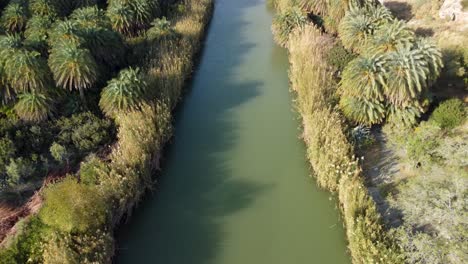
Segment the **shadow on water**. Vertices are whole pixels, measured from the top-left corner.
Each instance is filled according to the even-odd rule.
[[[242,64],[245,56],[255,45],[242,38],[241,32],[248,24],[242,20],[243,10],[253,5],[259,4],[260,0],[217,0],[213,19],[206,40],[205,51],[202,55],[199,66],[182,106],[176,115],[175,133],[174,142],[168,148],[162,174],[156,187],[154,194],[148,195],[135,212],[128,224],[119,231],[116,263],[144,263],[155,262],[167,264],[201,264],[214,263],[216,253],[221,246],[223,234],[219,223],[220,219],[250,205],[258,194],[270,187],[233,177],[224,154],[234,146],[238,138],[236,124],[230,120],[230,110],[260,95],[261,81],[235,81],[230,78],[236,74],[236,67]]]

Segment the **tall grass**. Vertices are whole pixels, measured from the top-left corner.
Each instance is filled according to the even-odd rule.
[[[307,145],[307,153],[319,185],[337,194],[344,222],[351,255],[353,263],[400,263],[404,261],[401,256],[399,248],[384,228],[375,204],[365,186],[358,159],[353,155],[353,148],[346,136],[347,128],[340,113],[334,106],[337,99],[335,94],[337,85],[333,79],[334,68],[327,64],[326,57],[335,40],[311,25],[296,29],[291,35],[288,44],[290,66],[290,77],[292,88],[296,95],[295,104],[302,117],[303,129],[303,138]]]

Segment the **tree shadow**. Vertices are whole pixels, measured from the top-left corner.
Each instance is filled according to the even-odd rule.
[[[238,141],[238,128],[232,120],[232,110],[258,96],[262,83],[258,81],[240,81],[235,79],[236,71],[255,44],[243,39],[242,30],[249,24],[242,20],[242,15],[245,9],[262,2],[258,0],[217,0],[215,4],[215,14],[211,23],[200,62],[182,106],[177,109],[176,115],[174,143],[167,147],[161,175],[153,195],[146,197],[129,222],[119,230],[116,263],[139,263],[158,262],[166,264],[202,264],[213,263],[224,236],[219,223],[220,219],[250,205],[256,196],[270,187],[234,177],[224,156]]]
[[[427,28],[419,27],[415,29],[415,33],[417,36],[426,37],[431,37],[435,34],[434,33],[433,29],[429,28]]]
[[[406,20],[404,21],[409,21],[414,15],[412,12],[412,6],[407,3],[403,2],[395,1],[387,1],[383,4],[392,12],[393,15],[399,19]]]

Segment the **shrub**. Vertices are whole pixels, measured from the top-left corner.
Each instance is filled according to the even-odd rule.
[[[342,71],[350,61],[352,61],[356,56],[356,55],[346,50],[341,43],[337,43],[328,51],[327,56],[327,64],[332,66],[336,68],[338,71]]]
[[[12,187],[19,184],[27,182],[28,179],[32,177],[35,171],[34,163],[33,165],[30,160],[24,159],[20,157],[21,158],[11,159],[9,165],[6,166],[6,172],[8,176],[7,183]]]
[[[98,229],[106,223],[107,215],[106,204],[104,200],[94,188],[78,183],[77,180],[69,176],[61,182],[50,186],[44,192],[44,205],[39,215],[41,220],[46,224],[54,228],[63,232],[85,232]]]
[[[436,150],[440,143],[439,135],[440,128],[431,124],[427,122],[423,122],[413,131],[415,132],[407,136],[407,140],[406,147],[408,158],[415,163],[418,163],[426,165],[436,160],[437,159]]]
[[[464,103],[459,99],[452,99],[445,101],[439,105],[431,115],[430,120],[437,124],[439,126],[444,129],[450,129],[455,127],[461,124],[465,120],[466,116],[466,109]]]
[[[80,180],[82,184],[89,185],[96,185],[100,184],[102,175],[111,173],[110,172],[108,164],[99,159],[96,155],[90,155],[87,160],[82,163],[80,167]]]
[[[90,112],[86,112],[71,116],[70,118],[62,118],[58,120],[56,126],[60,132],[57,137],[56,143],[61,145],[67,149],[73,154],[73,158],[77,158],[82,157],[101,148],[104,145],[110,143],[114,133],[112,124],[110,120],[102,120]]]

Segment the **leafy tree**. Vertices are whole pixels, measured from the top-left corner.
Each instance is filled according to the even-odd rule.
[[[69,43],[62,45],[58,48],[53,49],[49,57],[49,65],[55,81],[57,85],[65,89],[72,90],[78,90],[83,100],[84,100],[84,90],[92,87],[97,80],[98,76],[98,67],[89,50],[72,43]]]
[[[40,219],[46,224],[63,232],[85,232],[95,230],[102,227],[106,222],[107,214],[105,201],[96,190],[91,187],[79,183],[73,177],[69,176],[59,183],[49,186],[44,192],[44,204],[42,209],[39,214]]]
[[[55,142],[51,145],[50,150],[50,152],[53,158],[61,164],[66,163],[68,164],[70,159],[71,155],[64,146],[61,145]]]
[[[9,164],[6,167],[6,172],[8,176],[7,180],[8,186],[13,187],[19,184],[25,183],[31,177],[32,177],[35,171],[34,169],[34,165],[28,160],[20,157],[21,158],[11,159]]]
[[[45,93],[35,92],[29,93],[23,93],[18,95],[18,100],[14,108],[17,115],[23,120],[37,122],[42,121],[46,119],[51,115],[52,109],[52,100]]]
[[[74,158],[84,156],[99,149],[102,146],[109,143],[113,134],[112,123],[108,120],[103,120],[89,112],[77,114],[69,118],[62,118],[57,121],[56,125],[59,132],[55,142],[65,147],[68,151],[74,155]]]
[[[25,1],[12,1],[5,9],[2,14],[1,19],[2,24],[5,29],[10,33],[19,32],[25,28],[28,17],[28,10]]]
[[[466,118],[466,108],[463,102],[459,99],[451,99],[446,101],[445,101],[438,106],[433,113],[430,118],[431,121],[435,123],[440,127],[444,129],[451,129],[461,124]]]
[[[148,88],[147,84],[143,75],[138,68],[128,68],[120,72],[117,78],[111,80],[102,92],[99,104],[104,113],[109,116],[113,116],[116,112],[133,110],[139,107],[145,98]]]

